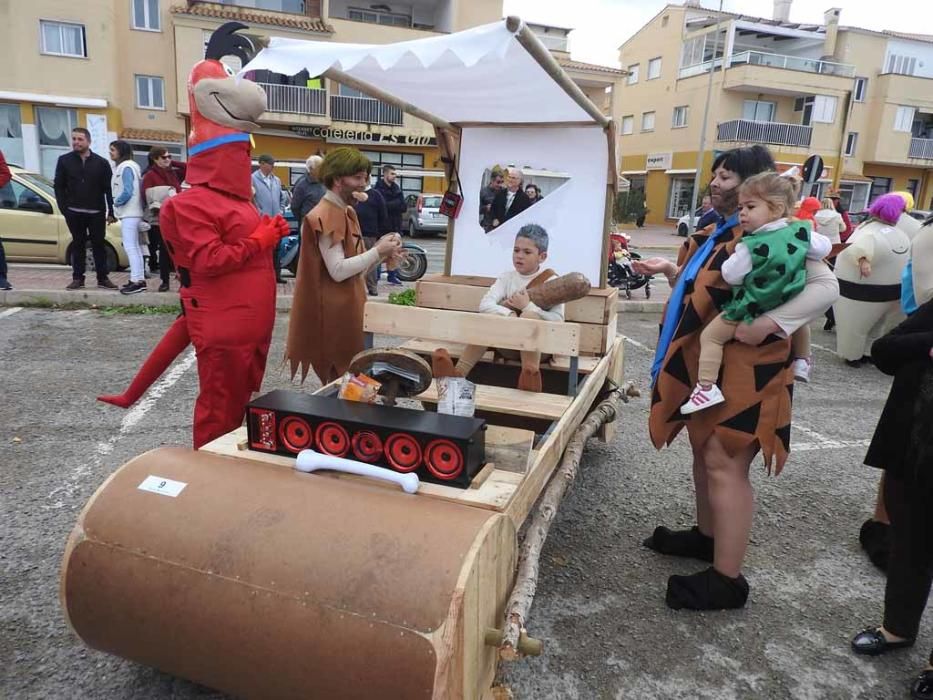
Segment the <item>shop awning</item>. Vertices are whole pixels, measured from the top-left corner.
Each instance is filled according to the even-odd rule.
[[[622,176],[633,176],[646,175],[648,170],[627,170],[625,171],[621,171]]]
[[[696,168],[690,169],[669,169],[665,171],[665,174],[670,175],[696,175]]]
[[[610,121],[576,86],[524,22],[515,17],[451,34],[397,43],[374,45],[339,43],[272,37],[268,46],[242,69],[241,75],[258,69],[292,76],[306,69],[310,75],[326,75],[342,83],[341,75],[357,83],[375,97],[391,96],[405,103],[416,116],[418,110],[451,124],[544,124],[565,123],[607,125]]]

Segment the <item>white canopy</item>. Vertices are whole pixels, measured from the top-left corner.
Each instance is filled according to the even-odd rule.
[[[599,112],[565,75],[547,51],[521,21],[510,19],[456,33],[391,44],[377,45],[347,44],[272,37],[269,45],[242,69],[241,74],[253,70],[266,70],[291,76],[305,69],[312,77],[336,70],[452,124],[476,123],[497,124],[587,123],[606,125]]]

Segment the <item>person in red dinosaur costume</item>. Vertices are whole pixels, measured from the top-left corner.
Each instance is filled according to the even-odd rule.
[[[209,42],[204,59],[195,65],[189,75],[188,90],[191,113],[186,180],[192,187],[163,203],[160,216],[161,233],[181,279],[181,316],[173,323],[124,394],[97,397],[101,401],[125,408],[133,404],[191,342],[197,357],[200,390],[194,409],[193,442],[196,449],[241,425],[251,393],[260,389],[274,323],[275,307],[275,280],[270,251],[289,230],[282,216],[261,218],[251,200],[251,131],[266,107],[266,93],[252,81],[235,79],[233,71],[219,60],[226,55],[238,55],[245,64],[254,48],[247,38],[235,33],[246,25],[230,21],[214,31]]]

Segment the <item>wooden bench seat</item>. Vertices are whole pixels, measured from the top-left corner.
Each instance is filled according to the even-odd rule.
[[[453,359],[460,358],[466,345],[462,343],[451,343],[447,342],[441,343],[429,339],[415,338],[405,342],[401,347],[428,358],[438,347],[445,347]],[[570,371],[570,357],[557,355],[551,357],[550,361],[542,364],[542,369],[551,369],[561,371]],[[588,374],[593,371],[598,363],[598,358],[589,356],[579,358],[579,374]],[[493,352],[490,350],[481,358],[481,362],[493,362]],[[505,360],[504,364],[512,366],[520,366],[520,360]]]

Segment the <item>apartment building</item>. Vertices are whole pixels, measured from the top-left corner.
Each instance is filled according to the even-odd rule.
[[[186,86],[189,69],[203,57],[209,35],[224,22],[239,21],[249,26],[248,35],[353,43],[388,43],[432,36],[499,20],[502,15],[502,0],[407,0],[385,4],[358,3],[353,0],[82,0],[32,0],[28,3],[0,3],[0,43],[10,58],[0,79],[0,146],[9,161],[51,176],[58,156],[70,149],[70,129],[81,125],[91,130],[94,149],[106,155],[108,142],[119,137],[131,142],[141,164],[151,145],[165,145],[176,157],[183,158],[190,111]],[[269,153],[279,161],[278,173],[286,185],[304,173],[304,159],[341,143],[359,147],[374,162],[374,172],[383,164],[395,164],[402,174],[401,185],[406,192],[443,191],[443,173],[432,127],[396,108],[319,76],[283,76],[263,72],[252,76],[268,93],[268,109],[255,136],[254,154]]]
[[[614,92],[614,113],[619,117],[621,173],[633,189],[645,190],[649,223],[668,223],[691,210],[696,200],[693,187],[711,70],[712,86],[702,166],[703,183],[716,153],[742,145],[760,143],[769,146],[781,171],[802,162],[810,154],[820,154],[826,164],[814,195],[838,187],[851,210],[862,210],[876,195],[895,190],[911,190],[920,207],[933,207],[933,36],[899,34],[840,25],[840,9],[827,10],[823,24],[807,25],[788,21],[790,1],[775,0],[775,16],[766,19],[704,9],[694,0],[681,5],[669,4],[620,47],[621,66],[629,73]]]

